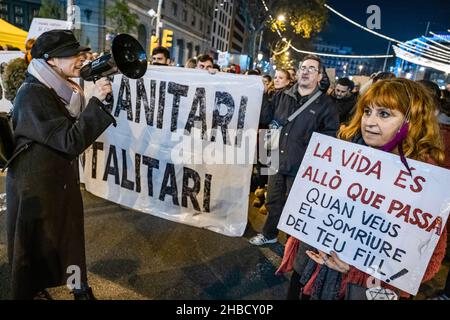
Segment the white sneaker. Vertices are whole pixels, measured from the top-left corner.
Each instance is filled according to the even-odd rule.
[[[264,235],[260,233],[249,240],[249,243],[253,245],[260,246],[267,244],[272,244],[277,242],[277,238],[269,239],[267,239]]]

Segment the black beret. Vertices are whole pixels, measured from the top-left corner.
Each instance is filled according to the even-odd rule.
[[[85,46],[81,46],[75,37],[72,31],[68,30],[50,30],[40,35],[36,40],[31,50],[31,54],[33,58],[38,58],[48,59],[54,57],[68,57],[75,56],[79,53],[85,51],[90,51],[90,48]]]

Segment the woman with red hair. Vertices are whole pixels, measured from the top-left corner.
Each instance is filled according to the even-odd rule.
[[[410,80],[397,78],[399,79],[382,80],[375,83],[362,95],[357,104],[355,115],[347,126],[342,126],[337,136],[341,139],[368,146],[399,155],[404,165],[408,167],[406,157],[431,164],[442,164],[444,160],[444,153],[436,115],[436,106],[433,99],[423,86]],[[326,254],[291,237],[288,241],[280,272],[289,271],[288,265],[294,268],[287,299],[299,299],[300,295],[314,299],[323,299],[332,300],[350,298],[349,288],[362,287],[364,293],[367,286],[367,280],[371,276],[339,259],[336,253]],[[445,255],[447,232],[444,228],[424,275],[422,282],[432,279],[439,270]],[[381,282],[381,286],[395,291],[404,298],[410,295]],[[352,298],[364,298],[360,296]]]

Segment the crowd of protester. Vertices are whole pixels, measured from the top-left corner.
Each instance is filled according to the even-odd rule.
[[[261,173],[262,163],[254,166],[251,191],[255,194],[253,204],[266,219],[261,232],[248,241],[255,246],[271,245],[279,241],[277,226],[286,201],[313,133],[317,132],[348,141],[376,148],[403,156],[450,169],[450,87],[442,91],[435,83],[428,81],[415,81],[399,78],[388,72],[380,72],[372,75],[367,83],[360,86],[348,78],[339,78],[332,87],[320,58],[312,55],[306,55],[297,68],[277,69],[274,76],[266,75],[259,69],[247,70],[244,75],[261,77],[264,86],[259,129],[265,129],[281,122],[283,130],[279,140],[280,166],[275,174],[268,177]],[[329,255],[301,242],[293,237],[289,237],[285,246],[285,254],[278,273],[292,272],[287,299],[325,299],[332,300],[349,298],[349,285],[364,286],[368,275],[341,260],[334,252]],[[86,143],[75,150],[62,148],[58,140],[40,142],[54,143],[48,146],[58,151],[58,155],[41,146],[37,147],[28,155],[38,157],[50,154],[69,170],[72,164],[70,160],[78,154],[112,122],[104,110],[99,109],[96,116],[103,119],[103,124],[95,128],[95,132],[85,137],[82,130],[77,132]],[[28,132],[22,119],[35,116],[24,112],[30,100],[27,95],[40,94],[50,95],[48,88],[36,86],[39,81],[39,74],[27,75],[26,85],[15,102],[15,114],[24,118],[15,121],[16,134],[23,127],[24,133],[20,137],[26,142],[39,136],[41,130],[54,130],[51,128],[36,128],[36,132]],[[51,281],[37,283],[30,280],[33,274],[32,269],[27,277],[13,275],[13,281],[16,298],[32,298],[41,294],[48,285],[63,283],[61,274]],[[28,43],[26,58],[11,62],[10,68],[19,64],[21,78],[16,78],[7,97],[11,101],[15,100],[18,89],[24,80],[28,66],[33,59],[42,59],[40,50],[49,45],[40,40],[32,51],[33,42]],[[204,54],[189,59],[184,63],[185,68],[205,70],[212,74],[219,72],[241,74],[240,66],[235,64],[222,68],[216,64],[211,56]],[[446,252],[447,228],[442,233],[422,282],[430,281],[441,267]],[[54,66],[59,66],[62,58],[89,61],[94,59],[99,55],[88,52],[86,48],[79,46],[70,52],[57,52],[46,62]],[[13,246],[18,232],[29,242],[32,248],[37,246],[24,230],[16,229],[11,221],[10,244],[10,260],[17,264],[23,248]],[[173,65],[169,49],[158,47],[153,50],[149,63],[153,65],[168,66]],[[65,120],[66,134],[75,132],[73,127],[91,115],[84,111],[71,117],[59,112],[55,117]],[[8,189],[15,189],[20,170],[24,170],[27,165],[23,157],[8,172]],[[95,97],[89,103],[92,110],[111,90],[109,82],[99,82]],[[25,211],[18,212],[21,201],[16,195],[9,195],[8,216],[26,215]],[[93,298],[85,275],[83,291],[74,297]],[[448,300],[450,296],[450,285],[448,275],[445,288],[436,299]],[[73,213],[80,222],[79,193],[74,191],[76,198],[71,200],[79,207]],[[400,127],[409,125],[408,138],[398,138]],[[64,49],[64,39],[51,37],[47,40]],[[80,75],[67,71],[59,82]],[[84,246],[80,245],[78,258],[84,266]],[[290,118],[295,112],[305,106],[313,112],[300,112],[294,119]],[[380,107],[392,121],[388,125],[380,115]],[[75,177],[68,178],[73,188],[77,188]],[[397,292],[401,298],[410,298],[405,292]],[[8,84],[8,73],[3,72],[4,79]],[[71,81],[63,83],[77,89]],[[387,284],[382,284],[387,288],[395,289]],[[366,134],[367,130],[378,134]],[[79,59],[80,52],[86,54]],[[50,112],[41,117],[49,117]],[[56,37],[65,37],[57,33]],[[72,35],[65,35],[72,40]],[[36,93],[32,90],[42,90]]]

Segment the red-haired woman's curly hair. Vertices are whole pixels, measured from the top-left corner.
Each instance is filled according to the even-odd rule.
[[[355,114],[350,122],[347,126],[342,126],[338,133],[338,137],[349,142],[352,138],[361,133],[361,119],[364,113],[364,108],[370,106],[378,106],[400,111],[404,116],[410,107],[410,115],[408,136],[403,143],[404,152],[406,157],[421,161],[426,161],[430,157],[440,165],[444,159],[444,148],[439,129],[436,113],[436,107],[433,99],[421,84],[402,78],[378,81],[369,88],[358,100]]]

